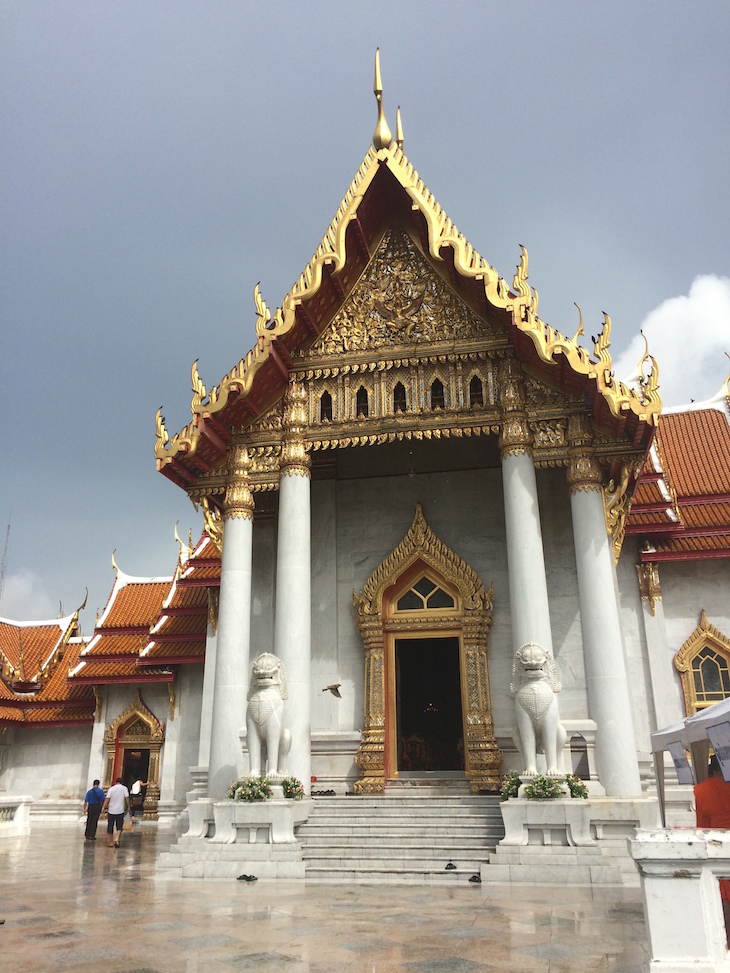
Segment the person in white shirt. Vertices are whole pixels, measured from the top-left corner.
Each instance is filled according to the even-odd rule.
[[[122,782],[122,778],[118,777],[114,785],[109,788],[104,804],[104,809],[107,813],[107,846],[119,847],[125,815],[129,808],[129,792],[127,788]]]

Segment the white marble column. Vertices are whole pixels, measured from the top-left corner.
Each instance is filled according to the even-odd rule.
[[[592,434],[587,416],[570,416],[568,436],[572,447],[568,476],[570,490],[587,694],[591,718],[597,723],[596,759],[599,778],[609,797],[629,798],[642,795],[620,619],[612,540],[607,533],[604,509],[601,471],[590,449]]]
[[[288,763],[289,773],[301,780],[307,795],[311,789],[311,719],[310,680],[311,658],[311,509],[309,460],[303,439],[303,430],[306,423],[306,393],[302,385],[292,382],[288,388],[285,410],[279,496],[274,653],[281,659],[286,668],[289,696],[284,708],[284,724],[291,730],[292,740]]]
[[[246,720],[249,659],[252,569],[253,500],[248,481],[249,458],[245,446],[236,445],[229,451],[229,476],[226,490],[217,641],[209,758],[208,794],[212,799],[225,797],[228,786],[242,773],[242,757],[238,733]]]
[[[537,642],[552,654],[553,650],[539,507],[535,471],[532,455],[532,436],[527,421],[521,371],[518,363],[510,359],[502,363],[500,378],[500,396],[503,413],[503,424],[500,438],[511,615],[514,650],[528,642]]]

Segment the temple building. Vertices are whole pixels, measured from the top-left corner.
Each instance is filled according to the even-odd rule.
[[[193,364],[191,423],[173,435],[157,413],[156,468],[204,512],[205,526],[198,544],[183,541],[169,578],[131,578],[119,570],[90,640],[78,636],[78,614],[37,624],[0,620],[0,790],[33,795],[32,819],[78,818],[79,802],[93,777],[146,780],[145,818],[178,819],[193,801],[220,799],[247,767],[239,733],[245,725],[251,663],[262,652],[272,652],[284,663],[289,690],[284,719],[292,738],[288,770],[313,790],[376,795],[426,782],[474,794],[496,793],[507,770],[521,770],[514,738],[513,659],[518,647],[537,642],[554,658],[560,678],[559,713],[569,741],[565,759],[594,794],[628,802],[653,793],[649,733],[730,694],[730,409],[728,384],[708,402],[662,412],[657,363],[646,352],[633,382],[624,385],[612,372],[608,315],[592,347],[582,346],[583,322],[571,337],[540,319],[524,248],[510,283],[460,235],[404,153],[400,114],[394,140],[386,123],[377,71],[378,123],[372,143],[309,264],[272,314],[256,288],[256,345],[208,392]]]

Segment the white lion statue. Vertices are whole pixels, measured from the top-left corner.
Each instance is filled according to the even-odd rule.
[[[521,646],[514,654],[512,680],[510,691],[515,697],[516,724],[513,730],[513,739],[524,764],[523,776],[537,776],[537,752],[545,752],[546,772],[549,776],[562,776],[561,761],[562,753],[567,741],[567,734],[559,719],[557,694],[561,688],[554,657],[538,643],[530,642]]]
[[[247,695],[248,703],[246,718],[246,735],[250,761],[249,777],[261,777],[278,778],[287,776],[286,760],[291,744],[291,735],[289,730],[283,728],[282,721],[284,702],[288,697],[285,667],[280,659],[271,653],[263,653],[256,658],[252,665],[249,690]]]

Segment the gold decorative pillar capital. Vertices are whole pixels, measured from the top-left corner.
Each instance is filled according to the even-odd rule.
[[[597,461],[592,447],[593,433],[588,417],[582,413],[569,416],[568,423],[569,458],[567,476],[570,492],[572,494],[582,491],[602,491],[603,474]]]
[[[228,476],[226,484],[223,521],[230,519],[246,519],[253,520],[254,501],[249,482],[249,473],[251,462],[246,445],[235,444],[229,449],[228,458]]]
[[[307,417],[308,411],[307,393],[303,383],[292,380],[289,384],[285,399],[283,421],[282,451],[280,461],[280,476],[300,475],[309,478],[311,461],[306,449],[304,433],[308,423]]]
[[[512,359],[507,359],[501,362],[499,373],[499,396],[502,413],[502,425],[499,441],[500,452],[502,459],[509,455],[532,454],[533,437],[529,425],[526,411],[523,373],[519,363]]]

